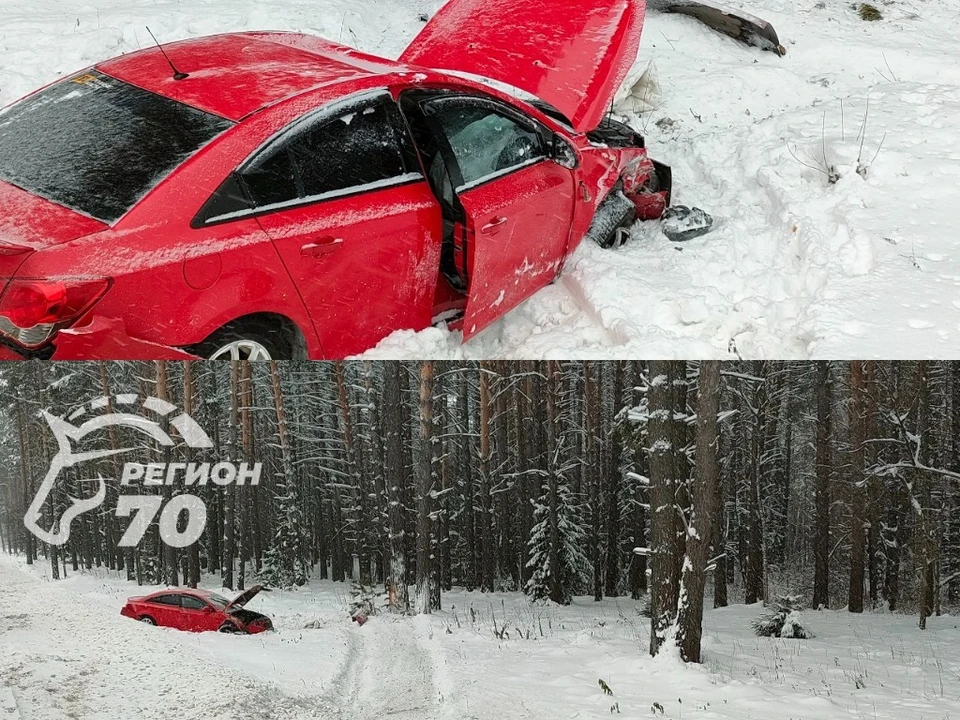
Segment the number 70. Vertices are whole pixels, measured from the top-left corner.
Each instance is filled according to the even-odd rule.
[[[157,495],[123,495],[119,497],[115,513],[117,517],[128,517],[133,513],[133,519],[117,545],[121,547],[134,547],[139,544],[156,516],[160,513],[159,528],[161,540],[170,547],[183,548],[195,543],[200,537],[205,527],[207,515],[205,504],[202,499],[193,495],[186,494],[173,497],[160,511],[165,499]],[[187,512],[187,524],[182,532],[178,530],[178,522],[180,515]]]

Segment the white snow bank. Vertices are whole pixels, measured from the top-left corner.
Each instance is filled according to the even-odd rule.
[[[803,621],[817,630],[814,640],[755,637],[750,622],[765,611],[759,604],[704,611],[704,666],[683,665],[675,650],[651,659],[648,654],[650,620],[640,615],[643,600],[575,598],[570,607],[532,603],[520,593],[444,592],[443,610],[426,617],[376,615],[361,627],[350,621],[347,610],[348,584],[315,580],[300,590],[260,593],[250,607],[273,616],[277,631],[249,637],[212,633],[194,634],[143,625],[118,615],[125,597],[148,591],[105,571],[76,574],[55,583],[46,579],[50,568],[40,563],[28,569],[21,561],[0,555],[0,711],[12,702],[1,691],[8,688],[23,718],[56,719],[68,715],[105,720],[168,718],[172,708],[183,718],[329,718],[348,720],[389,717],[399,720],[520,720],[524,718],[646,718],[652,712],[666,720],[736,720],[782,718],[801,720],[912,720],[958,717],[960,702],[955,679],[960,671],[960,631],[955,617],[930,617],[928,631],[918,630],[915,616],[808,610]],[[303,629],[306,621],[315,621],[317,629]],[[605,695],[600,680],[614,693]]]

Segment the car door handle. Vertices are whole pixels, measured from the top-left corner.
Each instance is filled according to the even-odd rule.
[[[481,228],[481,233],[486,234],[490,234],[497,231],[502,226],[508,222],[508,218],[504,217],[497,217],[492,220]]]
[[[300,252],[302,256],[314,257],[327,255],[337,249],[344,241],[340,238],[331,237],[323,237],[302,246]]]

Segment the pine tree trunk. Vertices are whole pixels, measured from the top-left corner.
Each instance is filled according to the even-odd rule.
[[[380,500],[380,505],[372,510],[373,523],[379,530],[376,535],[377,572],[376,576],[380,581],[387,582],[389,573],[389,533],[384,533],[382,518],[387,512],[388,484],[388,470],[385,457],[385,448],[382,432],[382,407],[375,386],[373,367],[371,361],[363,361],[363,375],[367,421],[368,445],[372,454],[369,466],[377,476],[369,481],[372,485],[371,494]]]
[[[494,554],[492,526],[492,502],[490,494],[491,470],[491,418],[492,402],[490,390],[490,376],[492,372],[488,362],[481,362],[479,380],[480,400],[480,480],[479,484],[480,540],[481,568],[480,589],[484,592],[494,592]]]
[[[161,544],[166,576],[165,582],[171,586],[179,586],[178,559],[177,548],[164,544],[161,538]],[[159,400],[169,402],[168,370],[166,361],[157,361],[155,365],[156,375],[156,395]],[[165,484],[162,490],[165,506],[172,497],[172,488]],[[171,460],[169,447],[163,446],[161,462],[168,464]],[[167,429],[168,421],[165,417],[162,422],[166,431]]]
[[[416,612],[427,615],[432,612],[434,595],[431,585],[434,579],[432,565],[432,525],[431,521],[433,482],[432,474],[433,450],[433,399],[434,369],[431,361],[422,361],[420,367],[419,407],[420,412],[419,435],[420,442],[416,475],[417,489],[417,556],[416,579]]]
[[[462,437],[459,447],[459,466],[462,477],[462,492],[464,549],[465,555],[465,584],[468,590],[473,590],[480,586],[480,565],[478,559],[477,525],[475,509],[476,504],[473,461],[474,445],[470,430],[471,408],[471,390],[468,373],[462,372],[457,412],[458,420],[458,429]]]
[[[866,482],[864,475],[864,392],[865,394],[863,362],[855,361],[850,364],[851,397],[849,424],[850,422],[850,441],[852,457],[851,470],[850,506],[851,514],[851,551],[848,602],[848,611],[854,613],[863,613],[863,586],[865,574],[866,542],[864,518],[866,496],[864,489]]]
[[[679,590],[687,537],[685,516],[690,508],[690,463],[686,455],[685,449],[690,443],[689,430],[686,423],[688,386],[687,377],[687,362],[681,361],[674,365],[675,375],[672,380],[673,404],[674,409],[670,424],[674,485],[674,496],[675,508],[674,517],[673,586]]]
[[[756,375],[763,378],[756,392],[756,410],[755,423],[752,430],[751,453],[748,463],[748,471],[746,493],[746,518],[747,526],[744,530],[745,549],[744,562],[744,576],[745,604],[752,604],[764,599],[764,538],[760,499],[761,483],[770,400],[769,385],[771,380],[767,377],[766,366],[763,362],[756,362],[754,370]]]
[[[613,366],[612,411],[612,420],[608,438],[608,453],[606,465],[606,549],[605,594],[609,597],[615,597],[619,594],[620,572],[620,497],[621,489],[622,431],[616,424],[616,418],[623,405],[623,363],[617,361]]]
[[[116,525],[116,520],[112,515],[106,522],[106,541],[110,552],[115,552],[117,569],[126,569],[126,576],[128,581],[133,581],[133,550],[125,547],[122,551],[115,545],[119,540],[119,529]],[[107,366],[106,362],[98,362],[101,393],[106,400],[106,408],[109,415],[115,412],[114,401],[111,391]],[[119,449],[116,427],[112,424],[107,426],[107,435],[110,450]],[[122,465],[118,454],[111,459],[116,479],[122,476]],[[108,503],[112,497],[114,504],[120,490],[115,490],[112,494],[108,491]],[[124,491],[131,492],[131,488]]]
[[[338,404],[348,475],[353,488],[352,504],[356,515],[357,526],[354,553],[358,559],[360,581],[365,583],[370,581],[370,567],[371,563],[369,541],[368,497],[364,489],[364,478],[360,469],[361,462],[357,452],[353,415],[348,396],[345,367],[343,362],[335,362],[334,367]]]
[[[600,602],[603,598],[603,562],[600,539],[601,517],[600,474],[600,461],[597,446],[597,429],[599,422],[599,403],[597,382],[594,375],[601,365],[583,362],[584,390],[584,414],[585,448],[583,470],[584,481],[588,489],[591,525],[589,556],[592,562],[593,578],[592,584],[594,600]]]
[[[31,478],[31,457],[29,449],[27,424],[24,411],[24,402],[22,397],[17,397],[15,404],[16,421],[18,437],[18,445],[20,456],[20,469],[21,495],[23,499],[23,504],[27,505],[31,500],[35,492]],[[25,543],[26,563],[31,566],[36,560],[36,538],[31,532],[25,532]]]
[[[405,372],[400,363],[385,363],[384,368],[383,400],[381,413],[385,451],[385,474],[388,506],[387,515],[389,531],[388,539],[389,551],[388,583],[391,610],[406,612],[409,606],[408,589],[406,584],[405,535],[402,498],[402,489],[405,485],[404,425],[402,419],[403,408],[401,389],[401,373]]]
[[[715,511],[717,475],[718,423],[720,388],[720,366],[718,361],[703,361],[699,369],[695,457],[696,463],[691,499],[691,509],[686,536],[686,555],[681,580],[678,623],[678,643],[682,658],[687,662],[701,662],[701,644],[704,595],[712,529],[711,524]]]
[[[559,466],[561,462],[561,426],[560,415],[557,405],[561,380],[558,363],[554,361],[547,361],[547,424],[546,428],[547,478],[548,493],[547,493],[549,525],[549,565],[552,570],[549,578],[548,597],[557,604],[566,604],[566,598],[560,575],[559,487]]]
[[[829,363],[819,361],[817,365],[816,384],[817,414],[816,443],[815,532],[814,546],[815,564],[813,602],[813,608],[829,608],[830,499],[830,475],[832,466],[830,445],[831,431],[831,396],[829,372]]]
[[[676,572],[679,562],[676,556],[676,486],[674,448],[676,440],[674,418],[678,410],[675,406],[677,396],[674,383],[681,376],[683,364],[675,361],[651,361],[649,371],[650,377],[648,395],[649,416],[647,445],[649,454],[651,530],[651,628],[650,655],[656,655],[676,617],[679,586]]]
[[[919,628],[926,630],[927,619],[934,611],[936,573],[937,537],[929,475],[924,470],[917,468],[909,473],[908,489],[915,516],[915,553],[920,577],[919,594]],[[929,365],[925,360],[917,363],[916,376],[917,402],[915,434],[918,446],[916,452],[917,461],[925,465],[929,463],[931,448],[934,442],[931,419],[931,386]]]
[[[201,572],[200,563],[200,542],[194,542],[187,549],[187,564],[186,581],[189,587],[195,588],[199,585]],[[194,416],[194,393],[193,364],[190,360],[183,363],[183,378],[184,412],[189,418]],[[184,460],[188,463],[193,460],[192,448],[185,446],[184,451]]]
[[[439,479],[436,525],[431,549],[434,559],[433,565],[432,604],[434,609],[441,609],[441,592],[452,588],[450,556],[451,541],[449,525],[453,479],[453,454],[450,447],[452,426],[450,409],[446,400],[449,396],[447,388],[447,364],[443,363],[437,368],[434,395],[439,400],[434,407],[434,428],[439,430],[440,437],[432,441],[432,462]]]
[[[252,378],[252,368],[249,361],[240,361],[240,422],[242,457],[245,463],[252,464],[253,460],[254,434],[253,429],[254,388]],[[237,486],[239,525],[237,536],[237,554],[238,558],[237,589],[243,591],[246,587],[246,570],[247,560],[251,558],[250,517],[250,500],[247,486]]]
[[[234,572],[236,549],[236,523],[235,519],[236,503],[236,487],[232,484],[224,487],[224,532],[221,545],[223,566],[221,572],[224,588],[235,589]],[[228,432],[229,454],[231,461],[237,462],[239,458],[238,446],[239,442],[239,394],[240,390],[239,375],[239,361],[232,360],[230,364],[230,405],[228,417]]]

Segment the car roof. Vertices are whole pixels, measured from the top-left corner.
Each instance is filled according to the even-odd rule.
[[[146,599],[164,595],[190,595],[200,598],[207,599],[214,595],[213,592],[201,589],[187,588],[168,588],[168,589],[157,591],[143,597]]]
[[[189,76],[178,81],[159,48],[154,47],[121,56],[97,65],[96,69],[109,76],[163,96],[234,121],[238,121],[267,106],[314,88],[368,76],[394,73],[405,68],[398,63],[366,54],[320,38],[298,33],[270,32],[254,32],[217,35],[164,44],[163,50],[179,71]]]

